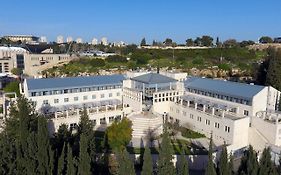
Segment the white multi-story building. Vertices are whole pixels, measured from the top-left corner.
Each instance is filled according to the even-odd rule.
[[[102,37],[104,38],[101,38],[101,44],[107,46],[108,45],[108,41],[106,37]]]
[[[98,45],[98,39],[97,38],[93,38],[91,42],[92,45]]]
[[[224,142],[229,145],[230,152],[246,147],[251,144],[256,147],[270,145],[281,146],[281,113],[275,111],[279,103],[280,92],[269,86],[261,86],[218,80],[214,80],[205,78],[186,78],[186,74],[173,72],[149,73],[129,72],[127,76],[117,75],[86,77],[59,78],[37,79],[28,79],[23,82],[23,94],[36,104],[36,109],[44,113],[51,119],[50,127],[56,132],[60,124],[65,123],[71,127],[75,127],[79,121],[79,115],[85,105],[91,120],[96,124],[96,129],[107,125],[116,119],[119,119],[125,116],[143,111],[146,111],[171,122],[175,122],[183,126],[204,134],[208,137],[212,134],[215,142],[223,144]],[[138,131],[144,131],[138,125]],[[136,117],[131,119],[135,121]]]
[[[2,46],[1,48],[0,46],[0,73],[11,73],[12,68],[18,68],[22,70],[26,74],[30,76],[37,76],[41,74],[41,71],[46,70],[44,69],[50,68],[60,63],[71,61],[75,57],[68,55],[70,54],[56,54],[48,53],[45,49],[45,53],[35,54],[29,53],[28,51],[20,47],[6,47]]]
[[[69,43],[73,41],[73,38],[70,36],[68,36],[66,40],[67,43]]]
[[[76,43],[83,43],[83,42],[82,38],[78,37],[76,40]]]
[[[64,39],[62,35],[58,35],[60,36],[57,36],[57,43],[60,44],[64,43]]]
[[[39,42],[43,43],[47,43],[47,37],[45,36],[41,36],[39,40]]]

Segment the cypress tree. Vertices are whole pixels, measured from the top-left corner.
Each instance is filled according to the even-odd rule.
[[[28,149],[27,152],[28,158],[27,156],[28,161],[25,166],[26,166],[27,174],[30,175],[36,175],[37,173],[37,154],[36,154],[38,150],[37,148],[37,144],[36,135],[34,132],[30,134],[27,141],[28,145]]]
[[[258,166],[257,155],[255,151],[254,151],[252,146],[250,144],[249,148],[245,153],[241,160],[240,166],[238,170],[238,174],[242,174],[242,173],[250,175],[257,175],[258,173]]]
[[[180,175],[189,175],[189,173],[188,162],[187,162],[184,150],[182,150],[180,157],[180,159],[177,164],[178,164],[177,171],[178,171],[177,174]]]
[[[76,175],[76,171],[75,162],[73,158],[72,148],[71,148],[70,144],[68,144],[67,149],[67,175]]]
[[[234,158],[232,154],[230,154],[229,161],[229,173],[230,175],[234,175],[235,174],[234,171],[233,167],[233,163],[234,159],[233,161]]]
[[[172,175],[176,174],[176,171],[174,165],[172,161],[173,157],[173,149],[171,143],[171,142],[167,129],[166,125],[164,125],[164,131],[161,144],[160,147],[159,151],[158,168],[157,166],[158,174],[161,175],[168,175],[166,174]]]
[[[49,141],[49,135],[47,126],[47,122],[45,118],[41,116],[38,119],[38,132],[37,136],[38,152],[38,174],[52,174],[53,168],[53,154]]]
[[[66,142],[63,147],[63,149],[59,158],[58,163],[58,169],[57,171],[59,175],[64,174],[66,173],[65,169],[66,171]]]
[[[129,154],[126,149],[123,149],[123,151],[117,153],[118,161],[119,161],[118,174],[121,175],[135,175],[134,165],[129,156]]]
[[[90,175],[91,173],[91,160],[88,151],[88,146],[89,148],[87,136],[86,137],[84,133],[80,135],[80,143],[79,148],[80,146],[79,155],[78,171],[78,175]]]
[[[281,77],[280,79],[281,71],[281,49],[279,49],[269,48],[269,55],[270,59],[269,63],[268,72],[266,78],[266,85],[269,85],[275,88],[280,91],[281,89]]]
[[[260,161],[259,172],[258,170],[258,175],[277,175],[276,169],[271,159],[270,148],[268,147],[269,148],[264,148]]]
[[[213,147],[212,149],[213,144],[212,135],[211,135],[209,147],[208,156],[208,162],[207,167],[205,171],[205,175],[216,175],[215,164],[214,166],[213,157]]]
[[[141,175],[153,175],[153,165],[151,153],[150,148],[146,145],[143,158],[143,163]]]
[[[222,175],[230,175],[229,166],[228,160],[227,149],[225,143],[224,144],[222,147],[221,155],[220,156],[218,170],[219,168],[219,174]]]
[[[277,166],[278,172],[280,175],[281,173],[281,152],[279,155],[279,161],[278,161],[279,163],[278,168]]]

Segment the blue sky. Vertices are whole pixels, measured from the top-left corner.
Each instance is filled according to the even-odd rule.
[[[194,38],[205,34],[215,37],[219,36],[222,40],[233,38],[240,40],[247,39],[257,40],[259,36],[266,35],[273,37],[281,36],[281,0],[168,0],[81,0],[6,0],[1,2],[0,19],[0,35],[15,34],[31,34],[41,36],[47,36],[48,40],[55,40],[57,35],[80,37],[89,42],[93,37],[100,38],[105,36],[111,41],[118,41],[122,40],[130,43],[134,42],[139,43],[144,36],[149,43],[154,39],[162,42],[167,36],[179,43],[183,43],[188,38]]]

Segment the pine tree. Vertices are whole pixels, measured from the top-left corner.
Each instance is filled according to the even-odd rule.
[[[125,148],[120,154],[118,151],[117,155],[119,164],[118,173],[120,175],[135,175],[134,165],[132,161],[129,156],[129,154]]]
[[[58,175],[64,174],[66,173],[65,169],[66,171],[66,148],[67,144],[65,143],[63,147],[63,149],[59,158],[58,163],[58,170],[57,168]]]
[[[270,148],[268,147],[269,148],[264,148],[263,153],[262,151],[262,155],[260,159],[260,164],[259,168],[258,175],[277,175],[276,169],[271,159]]]
[[[80,146],[79,156],[78,171],[78,175],[90,175],[91,173],[91,160],[88,151],[88,146],[89,148],[87,136],[83,133],[80,137],[80,143],[79,148]]]
[[[38,174],[52,174],[53,162],[53,154],[49,141],[49,135],[47,126],[47,122],[45,118],[41,116],[38,119],[38,132],[37,136],[38,152]]]
[[[213,143],[212,134],[211,136],[209,145],[208,158],[208,162],[207,167],[205,171],[205,175],[216,175],[215,164],[214,166],[213,157],[213,147],[212,149],[213,145]]]
[[[71,144],[68,144],[67,149],[67,175],[76,175],[76,171],[75,162],[73,156],[72,149],[70,145]]]
[[[180,157],[180,159],[177,164],[178,164],[177,171],[178,171],[177,174],[180,175],[189,175],[189,173],[188,162],[187,162],[184,150],[182,150]]]
[[[169,174],[170,175],[176,174],[175,168],[172,161],[173,157],[173,149],[171,143],[171,142],[167,129],[166,125],[164,125],[164,131],[161,144],[160,146],[159,153],[158,165],[157,169],[158,171],[158,175],[165,175]]]
[[[227,149],[225,143],[223,144],[225,145],[223,145],[219,161],[218,170],[219,168],[219,174],[222,175],[230,175],[229,166],[228,158]]]
[[[143,163],[141,175],[153,175],[153,165],[151,153],[150,149],[147,145],[145,148],[143,159]]]
[[[248,149],[245,153],[241,160],[240,166],[238,170],[238,174],[242,174],[243,173],[249,175],[257,175],[258,173],[258,166],[257,155],[255,151],[254,151],[252,146],[250,145]]]

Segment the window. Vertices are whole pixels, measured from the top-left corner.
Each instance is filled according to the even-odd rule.
[[[70,126],[70,130],[76,129],[77,128],[77,124],[75,123],[71,123]]]
[[[210,125],[210,120],[206,119],[205,122],[206,125]]]
[[[31,96],[36,96],[36,92],[31,92]]]
[[[190,118],[193,119],[193,114],[190,114]]]
[[[225,127],[225,132],[229,132],[228,133],[230,132],[230,127],[226,126]]]
[[[109,93],[109,97],[112,97],[112,93]]]
[[[215,122],[215,128],[219,128],[219,123],[217,122]]]
[[[43,100],[43,104],[48,104],[48,100]]]
[[[96,95],[92,95],[92,99],[96,99]]]
[[[120,92],[117,92],[117,96],[120,96]]]
[[[244,115],[247,116],[249,115],[249,111],[245,110],[244,111]]]
[[[59,103],[59,99],[54,99],[54,103]]]
[[[104,98],[104,96],[106,95],[102,94],[101,93],[100,98]]]
[[[74,101],[78,101],[80,99],[78,97],[74,97]]]
[[[87,100],[88,98],[88,96],[83,96],[83,100]]]
[[[201,122],[201,117],[197,117],[197,121]]]
[[[64,98],[64,102],[69,102],[69,98]]]

